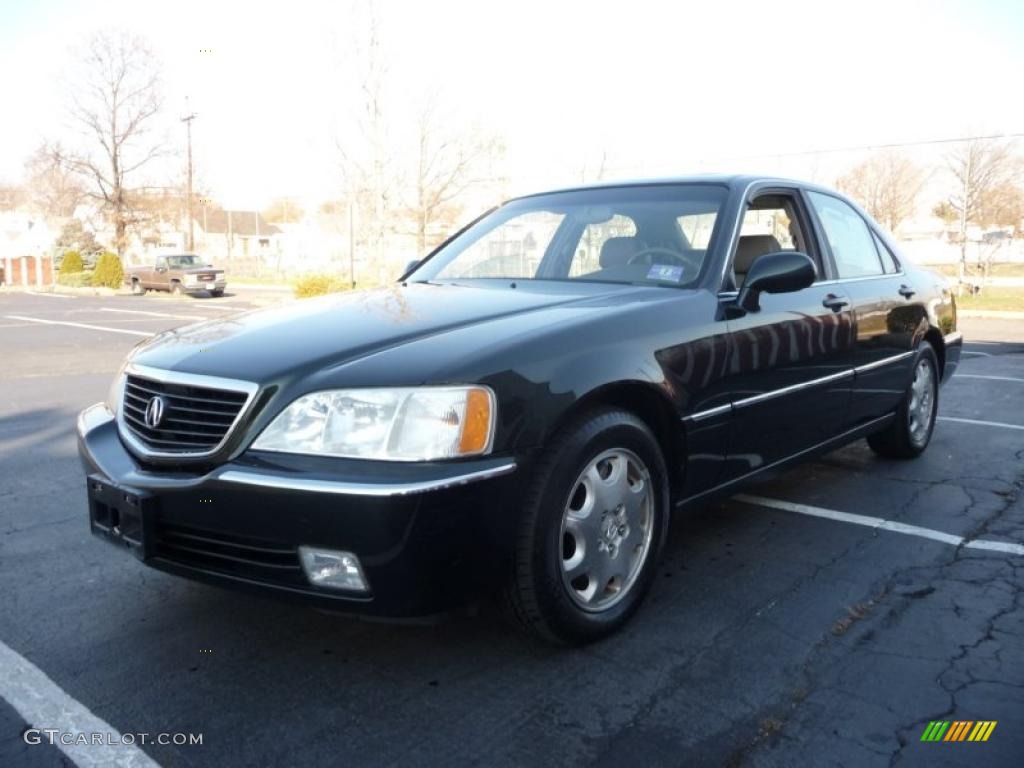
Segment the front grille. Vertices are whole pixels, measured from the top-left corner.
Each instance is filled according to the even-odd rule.
[[[157,525],[155,537],[155,555],[165,560],[182,565],[255,580],[308,586],[298,558],[297,548],[281,542],[222,533],[189,527],[162,523]]]
[[[126,379],[122,404],[123,425],[148,452],[182,455],[203,455],[215,451],[225,439],[248,400],[249,393],[225,389],[161,381],[136,375],[129,374]],[[146,410],[153,398],[159,396],[163,401],[163,415],[156,427],[149,427],[146,422]]]

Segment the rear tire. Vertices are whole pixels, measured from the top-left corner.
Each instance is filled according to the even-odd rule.
[[[131,293],[134,295],[141,296],[146,294],[146,288],[142,286],[139,280],[133,279],[131,283]]]
[[[916,458],[927,448],[933,432],[938,406],[939,371],[937,357],[933,348],[928,342],[921,342],[914,359],[913,371],[906,394],[897,411],[895,420],[885,429],[867,437],[868,444],[875,453],[888,458],[907,459]]]
[[[179,296],[185,295],[185,291],[183,286],[180,282],[176,281],[171,284],[171,291],[172,295]]]
[[[529,486],[515,546],[514,569],[504,595],[506,610],[526,632],[557,644],[582,644],[598,640],[620,629],[637,610],[653,581],[669,518],[669,487],[667,470],[658,442],[644,422],[629,412],[613,408],[600,408],[581,415],[558,433],[540,457]]]
[[[212,298],[217,298],[224,296],[224,289],[217,289],[209,291]]]

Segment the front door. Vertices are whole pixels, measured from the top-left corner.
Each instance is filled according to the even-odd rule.
[[[795,190],[772,190],[750,200],[734,249],[732,271],[736,289],[740,288],[749,268],[759,256],[775,251],[790,250],[805,252],[817,265],[819,281],[800,292],[760,295],[760,309],[729,321],[730,356],[729,375],[733,412],[727,466],[730,480],[795,455],[840,433],[846,425],[852,375],[852,316],[847,295],[830,278],[801,197]]]
[[[896,408],[906,393],[912,364],[913,341],[917,330],[925,320],[925,308],[910,289],[892,253],[854,208],[839,198],[825,193],[809,192],[808,198],[824,232],[837,271],[838,285],[849,296],[854,314],[856,341],[854,355],[855,377],[849,417],[853,424],[861,424],[883,416]]]

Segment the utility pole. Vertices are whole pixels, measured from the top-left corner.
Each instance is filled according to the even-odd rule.
[[[356,284],[354,262],[354,206],[352,198],[350,193],[348,203],[348,248],[351,288],[355,290]]]
[[[195,119],[196,115],[194,112],[190,112],[181,118],[181,121],[186,123],[187,137],[187,207],[188,229],[187,249],[190,253],[194,251],[194,236],[193,207],[192,203],[193,197],[193,172],[192,149],[191,122]],[[188,101],[186,97],[186,106]]]
[[[960,225],[961,245],[961,257],[958,270],[959,278],[959,284],[958,288],[962,289],[965,279],[967,251],[968,204],[973,192],[971,184],[972,164],[974,148],[973,142],[967,141],[966,146],[966,158],[963,182],[963,194]]]

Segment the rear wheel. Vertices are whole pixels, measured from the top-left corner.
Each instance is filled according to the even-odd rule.
[[[218,298],[224,296],[224,289],[215,289],[210,291],[211,297]]]
[[[131,283],[131,293],[134,295],[145,295],[146,289],[141,283],[138,279],[133,279]]]
[[[514,571],[506,592],[506,603],[513,617],[530,632],[557,643],[580,644],[604,638],[624,625],[638,608],[654,578],[656,563],[668,520],[668,481],[664,460],[654,435],[638,417],[620,409],[603,408],[584,415],[559,433],[540,460],[530,486],[516,546]]]
[[[878,454],[886,457],[907,459],[917,457],[926,449],[932,434],[937,412],[939,379],[937,358],[931,345],[927,342],[922,342],[914,359],[913,374],[905,396],[896,414],[896,419],[884,430],[867,437],[868,445]]]
[[[178,281],[174,281],[171,285],[171,293],[176,296],[184,296],[185,292],[183,285]]]

